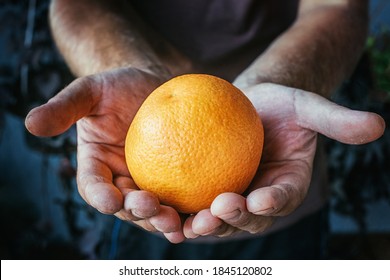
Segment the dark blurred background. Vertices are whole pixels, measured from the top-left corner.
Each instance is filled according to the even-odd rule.
[[[0,211],[0,225],[1,229],[0,248],[1,259],[77,259],[114,258],[119,226],[113,217],[101,214],[85,204],[78,195],[75,183],[75,128],[60,136],[51,138],[35,138],[24,129],[24,118],[30,109],[45,102],[73,79],[52,41],[47,21],[48,0],[26,0],[20,1],[0,0]],[[332,190],[328,255],[328,259],[390,259],[390,133],[388,128],[385,135],[376,142],[361,146],[347,146],[327,139],[328,164]],[[354,74],[332,98],[338,103],[352,108],[377,112],[390,124],[390,2],[386,0],[372,0],[370,9],[371,25],[366,50]]]

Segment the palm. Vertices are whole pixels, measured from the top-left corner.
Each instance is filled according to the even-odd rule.
[[[97,75],[93,79],[89,79],[88,91],[94,91],[93,98],[90,102],[94,103],[88,115],[78,121],[77,125],[78,139],[78,145],[83,148],[79,150],[79,158],[92,161],[89,163],[103,164],[112,172],[112,176],[128,176],[128,173],[124,158],[124,142],[128,128],[136,112],[146,97],[160,82],[156,78],[133,69],[117,69],[112,71]]]
[[[281,191],[301,193],[301,194],[288,209],[283,209],[284,214],[293,210],[300,202],[306,192],[310,182],[312,162],[316,151],[316,132],[305,128],[299,125],[299,119],[294,102],[294,90],[290,88],[280,87],[272,84],[271,88],[256,88],[256,92],[251,93],[249,89],[248,95],[252,100],[263,122],[265,132],[265,136],[263,154],[259,169],[248,190],[248,194],[254,190],[269,186],[278,186]],[[295,185],[297,189],[291,189],[291,185]]]
[[[243,90],[258,112],[263,122],[265,136],[263,154],[259,169],[247,191],[243,196],[232,193],[224,193],[218,196],[213,202],[210,209],[206,209],[187,219],[184,226],[184,232],[187,237],[194,238],[200,235],[210,235],[227,236],[238,231],[244,231],[255,233],[263,231],[270,227],[275,216],[281,216],[289,214],[297,208],[306,196],[311,179],[313,160],[316,149],[316,137],[318,133],[348,144],[359,144],[371,142],[382,135],[384,127],[383,120],[377,114],[349,110],[331,102],[315,94],[274,84],[260,84]]]
[[[147,230],[161,231],[173,242],[180,242],[184,238],[180,230],[180,219],[178,213],[171,208],[160,205],[156,197],[150,193],[142,191],[133,191],[138,189],[131,178],[125,162],[124,151],[124,143],[128,128],[136,112],[148,94],[164,81],[156,76],[133,68],[120,68],[90,76],[77,79],[46,104],[32,110],[26,120],[26,126],[34,135],[47,136],[60,134],[77,121],[78,143],[78,151],[77,155],[78,167],[77,177],[79,193],[87,202],[101,212],[109,214],[114,214],[121,219],[134,222]]]

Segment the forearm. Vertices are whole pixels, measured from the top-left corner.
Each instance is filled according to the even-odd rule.
[[[244,87],[263,82],[271,82],[315,92],[328,97],[336,87],[347,77],[351,74],[362,52],[366,37],[368,17],[366,1],[350,1],[352,4],[334,5],[303,5],[300,10],[296,22],[283,34],[245,71],[237,78],[237,83]]]
[[[130,66],[158,74],[169,76],[184,72],[190,67],[188,60],[150,30],[146,27],[129,5],[123,1],[59,0],[53,0],[50,9],[50,22],[53,36],[58,47],[71,70],[77,76],[82,76],[99,72],[114,68]],[[174,66],[170,61],[175,61]]]

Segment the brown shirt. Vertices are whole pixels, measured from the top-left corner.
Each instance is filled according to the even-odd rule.
[[[231,80],[242,71],[257,57],[262,53],[273,40],[290,26],[296,17],[298,0],[196,0],[192,1],[174,0],[131,0],[133,6],[142,18],[146,22],[179,50],[201,66],[206,73],[216,73],[223,77]],[[222,69],[234,74],[224,75]]]

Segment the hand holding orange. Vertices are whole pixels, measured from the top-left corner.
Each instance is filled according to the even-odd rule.
[[[213,76],[202,74],[189,74],[174,78],[165,83],[152,92],[142,105],[133,120],[127,134],[125,148],[126,162],[132,177],[139,188],[156,194],[162,204],[174,207],[178,212],[187,213],[195,213],[203,209],[209,208],[212,202],[220,193],[227,192],[241,193],[245,191],[257,171],[262,152],[264,136],[262,123],[255,109],[247,97],[238,89],[230,83],[224,80]]]

